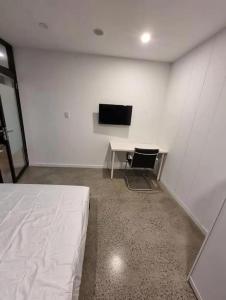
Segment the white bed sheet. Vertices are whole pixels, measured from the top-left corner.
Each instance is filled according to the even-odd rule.
[[[78,299],[84,253],[89,207],[89,188],[77,186],[63,186],[41,185],[0,184],[0,299],[3,300],[71,300],[73,291],[73,299]]]

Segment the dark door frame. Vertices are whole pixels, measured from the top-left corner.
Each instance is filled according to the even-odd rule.
[[[17,176],[16,176],[11,153],[9,142],[7,143],[6,141],[6,145],[9,161],[10,167],[12,175],[13,182],[17,182],[17,181],[21,176],[29,164],[27,148],[25,136],[24,126],[23,122],[21,106],[17,79],[15,64],[13,50],[12,46],[2,39],[0,37],[0,44],[2,44],[6,49],[8,60],[9,68],[4,67],[0,65],[0,75],[1,73],[13,79],[17,105],[19,118],[20,122],[22,138],[23,142],[25,161],[25,165],[22,169]],[[0,105],[0,116],[2,120],[4,126],[6,126],[3,112],[2,103]]]

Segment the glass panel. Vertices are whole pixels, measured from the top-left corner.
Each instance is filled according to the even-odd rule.
[[[1,144],[0,145],[0,176],[1,176],[4,183],[11,183],[12,181],[12,177],[9,163],[6,149],[5,145]]]
[[[12,178],[11,171],[8,158],[7,152],[5,144],[4,132],[0,119],[0,180],[3,180],[4,183],[9,183],[13,181]]]
[[[7,52],[5,46],[4,46],[0,44],[0,65],[4,67],[9,68],[8,59]]]
[[[4,78],[4,83],[0,82],[0,93],[6,125],[6,130],[8,137],[11,152],[16,176],[18,175],[21,170],[26,164],[21,130],[17,104],[15,90],[13,86],[13,80],[6,76],[2,76],[6,78]]]

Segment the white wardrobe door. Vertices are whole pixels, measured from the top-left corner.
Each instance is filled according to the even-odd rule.
[[[192,271],[189,279],[191,284],[196,292],[199,299],[206,300],[226,300],[226,200],[224,203],[216,221],[209,235],[198,259]]]

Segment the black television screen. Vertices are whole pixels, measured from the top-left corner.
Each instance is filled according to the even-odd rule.
[[[107,104],[99,104],[99,123],[102,124],[122,125],[129,125],[131,124],[132,106],[117,105]]]

